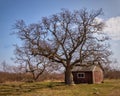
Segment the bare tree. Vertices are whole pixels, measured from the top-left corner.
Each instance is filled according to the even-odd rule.
[[[93,61],[98,61],[104,64],[108,63],[108,57],[110,56],[110,52],[108,48],[107,42],[108,38],[102,31],[104,25],[103,22],[98,22],[97,17],[103,14],[102,9],[95,11],[88,11],[85,9],[80,10],[76,10],[73,12],[66,10],[63,9],[62,12],[53,15],[49,17],[43,17],[40,23],[35,24],[31,24],[27,26],[23,20],[19,21],[15,24],[16,32],[16,33],[23,42],[27,44],[31,52],[34,56],[42,56],[48,58],[50,61],[55,62],[64,66],[65,70],[65,83],[67,84],[71,84],[72,82],[72,78],[71,71],[74,66],[78,63],[86,62],[90,61],[95,62]]]
[[[35,82],[44,71],[47,63],[47,61],[45,60],[46,59],[40,56],[35,56],[31,55],[31,51],[30,53],[29,48],[26,47],[26,45],[23,47],[18,47],[16,44],[15,56],[17,57],[13,60],[15,60],[15,62],[20,64],[19,68],[21,71],[22,72],[27,72],[28,74],[28,72],[32,74],[33,79]]]
[[[4,61],[0,63],[1,69],[0,67],[1,71],[10,73],[14,73],[14,68],[15,66],[11,64],[9,64],[5,61]]]
[[[3,61],[0,65],[1,65],[1,69],[3,72],[7,72],[8,71],[8,67],[6,61]]]

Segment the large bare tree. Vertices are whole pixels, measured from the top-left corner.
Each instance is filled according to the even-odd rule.
[[[67,84],[71,84],[72,82],[72,78],[71,71],[74,66],[78,63],[82,64],[82,62],[87,62],[91,61],[93,62],[97,61],[103,64],[105,64],[109,62],[108,57],[110,56],[110,52],[108,48],[107,42],[108,38],[102,31],[104,24],[99,19],[98,21],[98,16],[102,15],[102,13],[103,13],[101,9],[94,11],[88,11],[85,9],[80,10],[76,10],[72,12],[68,10],[64,9],[59,13],[55,14],[49,17],[43,17],[40,23],[32,24],[28,25],[27,26],[23,20],[17,21],[16,25],[15,23],[16,32],[19,37],[29,48],[29,49],[34,56],[42,56],[49,59],[50,61],[55,62],[56,62],[63,65],[65,69],[65,83]]]

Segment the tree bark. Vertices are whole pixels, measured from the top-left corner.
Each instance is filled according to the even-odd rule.
[[[73,80],[72,71],[70,67],[66,67],[65,74],[65,84],[70,85],[74,83]]]

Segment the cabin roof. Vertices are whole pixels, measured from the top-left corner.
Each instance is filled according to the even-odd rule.
[[[73,67],[72,72],[79,71],[93,71],[93,70],[96,65],[77,65]]]

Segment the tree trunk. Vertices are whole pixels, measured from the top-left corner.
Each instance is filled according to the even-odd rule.
[[[73,84],[73,79],[72,72],[70,67],[66,67],[65,74],[65,84],[69,85]]]

